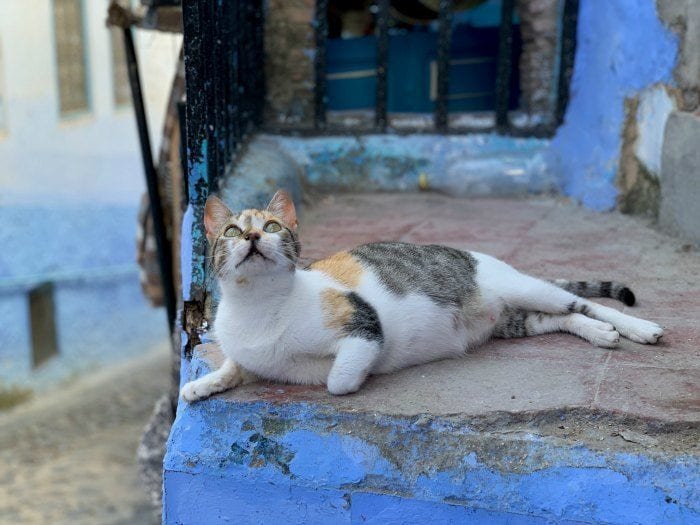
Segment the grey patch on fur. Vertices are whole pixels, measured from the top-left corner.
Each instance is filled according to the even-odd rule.
[[[511,338],[524,337],[528,335],[526,321],[530,313],[525,310],[518,308],[506,306],[501,313],[494,329],[493,336],[499,338]],[[543,313],[536,314],[532,313],[532,315],[538,315],[538,319],[543,320]]]
[[[291,262],[295,263],[299,257],[301,252],[301,246],[296,233],[289,228],[283,227],[283,229],[280,233],[284,254]]]
[[[567,309],[561,313],[580,313],[584,315],[588,314],[590,310],[589,306],[585,304],[581,304],[576,301],[574,301],[567,305]]]
[[[227,256],[225,246],[220,246],[219,242],[223,236],[219,235],[216,239],[213,244],[210,251],[209,260],[211,265],[216,273],[220,273],[221,270],[225,264]]]
[[[362,245],[349,252],[374,271],[385,286],[396,295],[402,296],[415,292],[425,295],[441,306],[456,307],[462,310],[469,309],[478,296],[478,288],[475,281],[477,260],[468,253],[452,248],[436,245],[418,245],[395,242],[382,242]]]
[[[617,299],[628,306],[633,306],[636,301],[635,295],[627,285],[612,281],[570,281],[562,279],[558,279],[551,282],[561,288],[578,296],[587,298],[594,297],[601,297]]]
[[[354,292],[348,292],[347,297],[353,308],[353,313],[349,321],[344,328],[344,332],[349,336],[360,337],[372,341],[383,343],[384,338],[380,320],[376,311],[373,307]]]

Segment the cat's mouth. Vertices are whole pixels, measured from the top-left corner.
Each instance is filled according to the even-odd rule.
[[[235,267],[237,268],[245,262],[254,257],[258,256],[265,260],[270,260],[259,251],[254,243],[251,243],[251,247],[248,253]]]

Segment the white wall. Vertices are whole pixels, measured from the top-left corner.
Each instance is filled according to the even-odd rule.
[[[63,378],[98,365],[142,353],[144,349],[168,341],[164,309],[152,309],[141,294],[135,260],[136,211],[145,185],[133,110],[130,106],[119,108],[114,106],[111,39],[104,22],[109,0],[83,0],[91,108],[88,114],[64,120],[60,115],[54,36],[53,0],[0,0],[0,75],[4,96],[4,129],[0,131],[0,315],[9,329],[0,329],[0,383],[50,386]],[[1,287],[8,283],[60,274],[82,275],[96,269],[108,275],[103,281],[87,279],[78,283],[57,281],[55,298],[59,339],[59,356],[35,371],[31,367],[31,349],[26,290]],[[154,149],[158,148],[163,116],[179,51],[180,38],[172,35],[139,33],[137,43]],[[124,273],[131,266],[134,272]]]
[[[0,204],[82,202],[136,205],[144,184],[132,107],[116,108],[113,102],[111,40],[104,22],[109,0],[83,0],[88,63],[88,78],[91,107],[90,113],[69,119],[60,118],[54,38],[52,0],[1,0],[0,5],[0,47],[2,54],[0,78],[3,82],[5,127],[0,133]],[[181,40],[180,36],[139,32],[137,42],[153,146],[157,152],[164,111]]]

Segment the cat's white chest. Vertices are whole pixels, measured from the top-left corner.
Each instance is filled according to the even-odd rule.
[[[324,327],[317,288],[309,285],[307,276],[299,271],[299,282],[286,297],[285,301],[275,301],[268,298],[247,297],[242,300],[228,301],[224,297],[219,306],[214,326],[215,338],[225,355],[251,372],[265,379],[317,384],[325,381],[332,361],[329,357],[335,353],[333,332]]]

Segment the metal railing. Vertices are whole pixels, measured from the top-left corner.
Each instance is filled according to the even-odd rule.
[[[558,76],[556,84],[556,101],[552,123],[528,128],[519,128],[512,125],[509,114],[509,104],[511,97],[513,62],[513,49],[515,0],[502,0],[501,7],[495,89],[495,125],[491,128],[450,128],[448,116],[449,68],[453,20],[453,0],[440,0],[438,13],[437,76],[436,102],[434,112],[434,126],[436,131],[442,133],[465,133],[490,131],[494,130],[504,134],[532,136],[551,136],[562,121],[569,95],[569,86],[573,68],[579,0],[563,0],[561,27],[559,38]],[[375,132],[386,132],[388,127],[387,108],[388,91],[387,86],[387,74],[389,67],[389,0],[376,0],[376,44],[377,48],[375,116],[373,129],[349,129],[352,133]],[[342,129],[329,129],[327,115],[327,80],[328,0],[317,0],[314,24],[316,49],[314,98],[315,102],[314,132],[328,131],[342,133]],[[417,131],[403,126],[402,132]],[[307,134],[309,130],[292,130]]]
[[[263,0],[216,1],[212,0],[185,0],[183,7],[184,39],[184,55],[186,75],[186,171],[188,183],[188,199],[192,213],[191,284],[185,292],[182,325],[190,335],[189,348],[197,343],[196,334],[204,321],[204,303],[206,296],[205,262],[207,246],[203,226],[204,205],[210,192],[215,190],[217,181],[231,168],[234,156],[246,135],[262,124],[264,100],[263,39]]]

